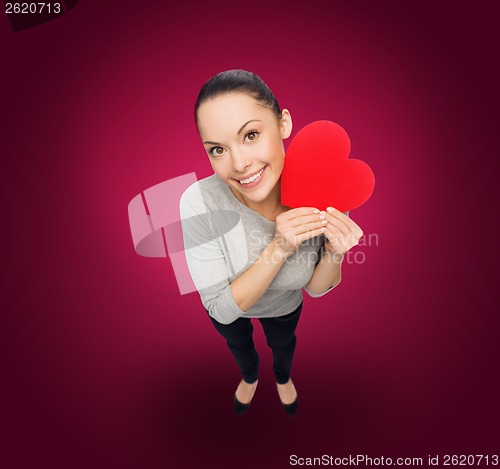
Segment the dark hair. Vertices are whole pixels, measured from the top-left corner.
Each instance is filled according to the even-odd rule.
[[[226,93],[237,92],[247,93],[254,97],[257,101],[267,107],[276,114],[279,119],[281,116],[281,111],[278,103],[274,95],[270,89],[262,79],[254,73],[239,69],[235,69],[222,72],[216,75],[206,82],[201,89],[195,105],[194,112],[195,121],[197,124],[197,115],[200,105],[207,100]]]

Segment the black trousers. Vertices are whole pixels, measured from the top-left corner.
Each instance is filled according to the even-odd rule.
[[[296,345],[295,331],[301,314],[302,303],[291,313],[283,316],[271,318],[258,318],[263,328],[269,346],[273,353],[273,369],[277,383],[284,384],[289,381],[293,357]],[[258,371],[260,360],[253,342],[253,326],[250,318],[240,318],[227,325],[219,323],[213,317],[209,316],[216,329],[226,340],[227,344],[235,359],[241,371],[243,379],[250,384],[258,380]]]

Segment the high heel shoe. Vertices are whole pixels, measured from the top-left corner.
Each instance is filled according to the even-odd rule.
[[[241,415],[245,413],[248,409],[249,408],[251,403],[245,404],[239,402],[235,393],[234,398],[234,409],[237,415]]]
[[[250,407],[251,401],[248,403],[243,403],[238,400],[235,392],[233,401],[234,403],[234,409],[237,415],[241,415],[245,413],[248,409]],[[252,398],[253,400],[253,395]]]
[[[292,403],[288,404],[283,404],[285,403],[281,402],[281,397],[280,400],[281,404],[284,410],[289,416],[293,416],[297,413],[298,407],[298,393],[295,399]]]
[[[282,402],[282,406],[285,411],[289,416],[293,416],[297,413],[298,407],[298,395],[295,400],[290,404],[283,404]]]

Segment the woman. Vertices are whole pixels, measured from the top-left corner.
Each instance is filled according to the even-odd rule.
[[[281,110],[272,92],[257,75],[243,70],[229,70],[216,75],[201,88],[195,107],[195,119],[198,131],[215,174],[194,184],[186,190],[181,199],[181,212],[187,263],[206,310],[217,331],[224,337],[242,373],[242,377],[234,396],[235,413],[242,414],[248,409],[257,387],[259,360],[252,338],[253,326],[250,318],[258,318],[273,354],[273,366],[279,397],[285,411],[291,416],[297,412],[298,396],[290,374],[296,342],[295,331],[302,310],[302,287],[313,297],[321,296],[333,289],[341,281],[341,266],[344,253],[358,243],[363,231],[347,215],[331,207],[324,212],[315,207],[288,208],[280,203],[280,177],[283,169],[285,153],[283,142],[292,133],[292,117],[287,109]]]

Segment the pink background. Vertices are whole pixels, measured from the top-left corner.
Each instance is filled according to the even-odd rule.
[[[405,2],[187,2],[87,0],[57,20],[14,34],[4,14],[0,19],[2,203],[2,382],[5,467],[106,468],[288,467],[290,454],[305,456],[364,454],[385,457],[499,453],[498,292],[498,132],[496,18],[486,5],[459,9],[454,2],[420,2],[405,6]],[[302,400],[299,414],[292,420],[281,411],[271,372],[271,357],[259,326],[255,337],[262,361],[261,382],[250,411],[243,418],[233,415],[231,400],[239,375],[226,346],[206,317],[197,293],[180,296],[169,260],[140,257],[134,251],[126,212],[129,201],[142,191],[165,180],[195,171],[200,179],[212,173],[193,122],[193,106],[200,87],[211,75],[230,68],[244,68],[258,73],[274,91],[281,106],[292,111],[295,132],[313,120],[328,119],[343,125],[352,140],[352,157],[366,161],[377,176],[373,198],[350,214],[366,233],[378,236],[378,244],[354,248],[365,255],[365,263],[344,265],[342,285],[321,299],[305,298],[293,375]]]

